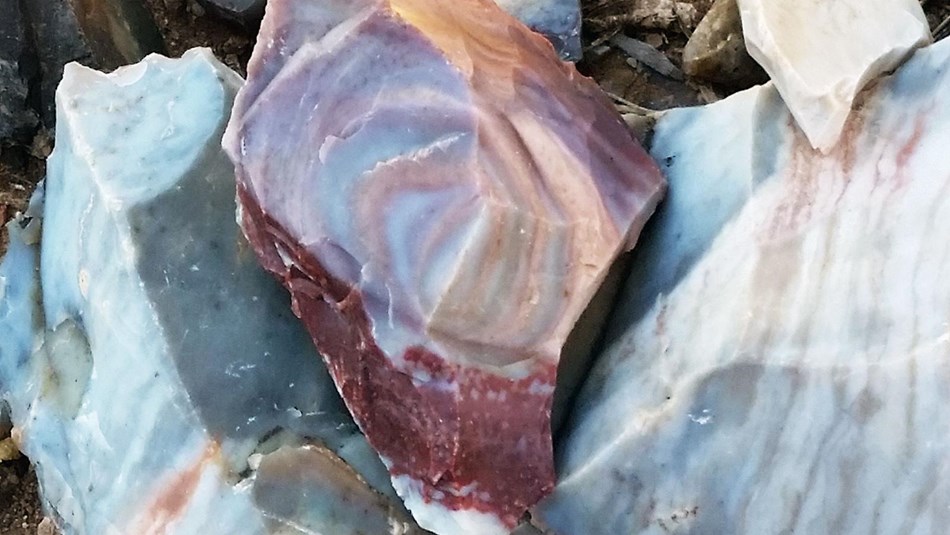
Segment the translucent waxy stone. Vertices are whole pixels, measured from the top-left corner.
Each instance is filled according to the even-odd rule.
[[[266,268],[279,276],[292,293],[295,311],[309,328],[353,416],[390,469],[397,490],[422,526],[441,533],[506,533],[530,506],[552,488],[551,405],[562,347],[617,257],[634,246],[640,231],[662,195],[664,184],[655,164],[632,137],[600,88],[557,57],[549,45],[491,2],[418,0],[364,1],[271,0],[224,143],[237,168],[242,227]]]

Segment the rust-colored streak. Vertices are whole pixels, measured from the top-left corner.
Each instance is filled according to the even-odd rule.
[[[896,174],[893,186],[893,191],[897,191],[905,186],[909,178],[909,174],[907,168],[910,161],[920,145],[921,138],[926,131],[926,124],[925,120],[926,114],[921,114],[915,118],[913,131],[904,144],[900,147],[895,158]]]
[[[128,532],[143,535],[160,535],[168,532],[169,527],[184,515],[192,498],[196,491],[200,482],[202,472],[209,463],[217,462],[220,457],[219,445],[215,442],[209,442],[204,454],[192,465],[175,475],[159,486],[153,499],[147,507],[143,509],[131,523],[132,529]]]

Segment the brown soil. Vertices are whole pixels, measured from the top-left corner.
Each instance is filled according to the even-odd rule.
[[[30,464],[26,458],[22,458],[16,461],[0,463],[0,510],[0,532],[4,535],[33,535],[37,533],[37,528],[43,517],[37,497],[38,493],[36,477]]]
[[[632,27],[624,22],[623,14],[636,0],[584,0],[587,54],[579,69],[595,79],[613,96],[653,109],[702,103],[730,92],[730,88],[713,88],[667,79],[647,69],[631,69],[622,53],[614,49],[598,48],[593,44],[621,30],[631,36],[653,44],[681,68],[681,52],[691,28],[676,26],[664,29]],[[176,56],[195,46],[208,46],[229,66],[243,74],[253,45],[253,37],[247,31],[214,19],[192,0],[144,0],[152,11],[163,35],[169,56]],[[0,535],[27,535],[51,533],[49,526],[38,527],[43,518],[35,475],[27,460],[23,458],[12,462],[0,463]],[[0,222],[6,222],[26,206],[30,193],[45,172],[45,158],[49,149],[48,135],[41,133],[30,147],[0,147]],[[940,37],[950,35],[950,0],[923,0],[929,21]],[[713,0],[691,0],[701,15]],[[6,249],[6,230],[0,231],[0,256]]]

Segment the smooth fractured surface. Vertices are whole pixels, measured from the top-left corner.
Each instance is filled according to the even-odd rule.
[[[237,166],[244,229],[266,268],[278,275],[293,294],[294,309],[309,327],[352,414],[389,467],[399,492],[423,527],[446,533],[502,533],[514,525],[525,510],[553,486],[549,414],[562,344],[619,253],[632,247],[663,191],[662,177],[595,84],[558,59],[548,44],[489,1],[471,0],[449,3],[426,0],[379,2],[272,0],[249,69],[249,80],[238,99],[224,144]]]
[[[896,67],[917,47],[929,42],[931,38],[928,23],[918,0],[738,0],[746,45],[750,54],[767,72],[812,146],[826,152],[836,145],[857,94],[869,81]]]
[[[950,338],[946,321],[950,290],[947,230],[950,226],[950,161],[945,157],[950,135],[950,40],[920,51],[892,77],[883,79],[862,96],[839,145],[826,156],[808,146],[772,86],[752,89],[707,107],[669,111],[658,123],[651,153],[665,168],[671,191],[635,250],[630,283],[612,320],[605,351],[583,389],[561,455],[558,487],[539,509],[540,517],[559,534],[674,533],[839,533],[843,534],[940,533],[950,520],[950,420],[945,409],[950,399]]]
[[[306,332],[288,309],[286,292],[259,266],[235,223],[234,170],[219,144],[241,78],[216,61],[208,50],[196,49],[177,61],[157,56],[107,75],[71,63],[58,90],[59,117],[56,148],[49,160],[38,281],[36,277],[36,229],[28,240],[16,224],[11,227],[11,247],[0,274],[0,394],[10,405],[22,449],[36,464],[45,503],[58,523],[72,533],[269,533],[274,522],[284,526],[282,533],[418,533],[393,493],[382,465],[349,418]],[[314,484],[291,473],[321,476],[325,509],[282,509],[272,504],[289,495],[306,496]],[[319,457],[333,460],[314,467],[309,441],[326,445]],[[367,515],[338,518],[358,498]],[[346,460],[386,496],[375,492],[335,456]],[[387,521],[390,531],[376,529]]]

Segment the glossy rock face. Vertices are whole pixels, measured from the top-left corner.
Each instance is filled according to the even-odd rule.
[[[562,452],[559,487],[539,508],[539,517],[557,533],[844,533],[939,533],[948,522],[950,441],[947,305],[950,300],[946,230],[950,227],[950,163],[945,154],[950,135],[950,40],[920,51],[893,76],[881,80],[862,95],[837,147],[826,155],[809,147],[773,86],[749,90],[707,107],[670,111],[658,122],[652,152],[670,181],[670,194],[635,251],[630,283],[613,318],[606,349],[580,395]]]
[[[917,0],[738,0],[746,45],[749,52],[768,73],[796,121],[813,147],[828,152],[835,146],[845,125],[857,94],[867,83],[899,65],[915,48],[930,42],[930,30],[921,5]]]
[[[48,163],[44,209],[35,208],[26,231],[12,224],[10,252],[0,271],[0,397],[10,405],[21,448],[36,464],[44,500],[55,519],[71,533],[271,533],[274,525],[284,526],[282,533],[386,533],[377,527],[390,524],[395,534],[417,530],[393,494],[384,469],[348,416],[304,329],[288,310],[286,292],[260,267],[234,221],[234,170],[219,144],[240,79],[203,50],[192,50],[178,61],[157,56],[107,75],[71,63],[58,90],[57,146]],[[311,507],[313,479],[320,479],[322,509]],[[365,516],[340,517],[336,510],[364,504]],[[299,508],[280,508],[286,496],[298,496]],[[372,490],[344,461],[361,473],[379,492]],[[39,215],[42,219],[42,242],[37,243]]]
[[[398,490],[424,527],[449,533],[504,533],[553,483],[550,434],[551,399],[561,346],[617,255],[631,247],[662,193],[662,181],[654,164],[636,143],[595,84],[558,59],[548,44],[490,2],[478,0],[448,3],[425,0],[378,2],[274,0],[269,6],[249,69],[249,81],[239,96],[224,144],[237,166],[243,227],[265,267],[279,276],[294,296],[294,309],[310,329],[351,412],[390,469]]]

